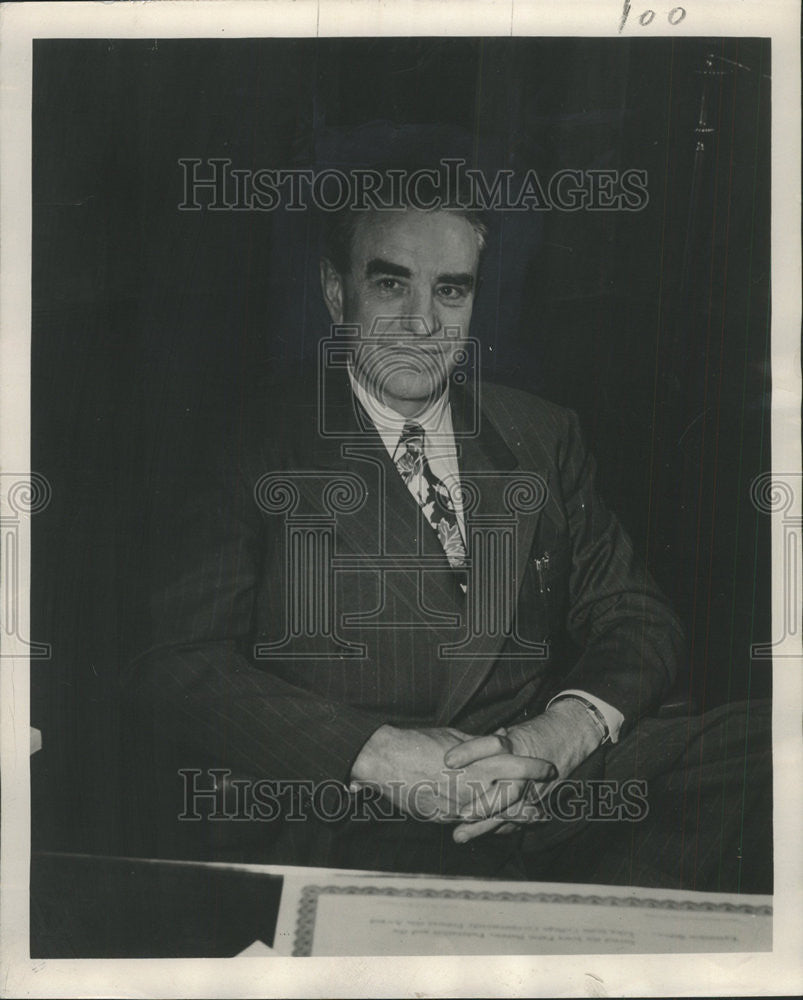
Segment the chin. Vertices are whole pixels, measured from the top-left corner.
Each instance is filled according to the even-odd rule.
[[[445,373],[441,372],[434,373],[410,373],[392,375],[386,379],[380,381],[380,392],[384,395],[408,401],[418,401],[423,404],[431,400],[433,401],[441,395],[446,381]]]
[[[437,398],[442,392],[447,380],[449,372],[442,356],[436,355],[429,358],[407,356],[398,354],[393,357],[386,356],[363,368],[363,372],[377,397],[387,396],[410,401],[424,401]]]
[[[422,408],[439,397],[443,390],[442,384],[435,386],[429,385],[409,384],[405,383],[400,386],[389,385],[385,389],[385,396],[409,402],[421,403]]]

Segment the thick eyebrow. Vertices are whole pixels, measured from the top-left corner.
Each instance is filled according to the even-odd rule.
[[[403,278],[409,278],[413,275],[409,269],[401,265],[379,258],[375,258],[368,261],[366,268],[366,277],[371,277],[380,274]]]
[[[377,275],[387,275],[402,278],[409,278],[413,275],[410,269],[403,266],[381,258],[372,258],[366,265],[366,277],[370,278]],[[459,286],[471,290],[474,286],[474,277],[470,272],[451,274],[443,274],[438,276],[436,283]]]
[[[471,291],[474,285],[474,278],[472,274],[468,273],[459,273],[455,274],[444,274],[439,276],[437,280],[437,284],[444,284],[464,287]]]

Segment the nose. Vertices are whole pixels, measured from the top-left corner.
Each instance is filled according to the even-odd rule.
[[[431,336],[439,332],[441,325],[436,302],[431,289],[427,287],[413,289],[406,304],[407,311],[402,318],[402,326],[405,331],[420,336]]]

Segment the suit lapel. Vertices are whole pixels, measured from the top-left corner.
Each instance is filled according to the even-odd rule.
[[[426,638],[444,642],[453,639],[461,610],[462,593],[434,531],[396,469],[378,432],[352,392],[347,377],[341,373],[331,373],[329,386],[319,396],[318,430],[312,454],[314,469],[328,472],[334,481],[338,473],[357,477],[365,485],[365,502],[353,516],[339,516],[337,522],[337,553],[355,556],[368,571],[379,566],[378,558],[386,557],[384,583],[408,609],[411,623],[420,618],[420,626],[436,630]],[[422,574],[419,566],[410,565],[410,556],[424,557],[427,568],[424,574],[427,613],[421,608]]]
[[[442,647],[442,654],[451,667],[449,673],[452,680],[438,717],[438,724],[446,724],[454,718],[481,686],[497,662],[508,639],[514,634],[517,600],[543,504],[532,503],[533,510],[515,508],[530,489],[537,493],[546,481],[546,475],[521,469],[516,458],[473,393],[460,387],[454,387],[451,394],[455,436],[458,444],[461,481],[465,491],[477,502],[466,518],[471,540],[469,556],[472,567],[469,586],[475,588],[466,602],[467,625],[470,641],[462,645]],[[476,581],[470,581],[479,572],[478,561],[488,557],[488,549],[494,549],[491,537],[499,528],[512,534],[511,555],[500,583],[506,594],[495,587],[489,589],[483,609]],[[528,655],[526,648],[513,641],[511,652],[521,658]],[[487,614],[489,601],[493,602],[495,617]],[[494,386],[484,385],[483,393],[494,393]],[[472,599],[480,601],[480,607],[471,606]]]
[[[313,467],[334,478],[338,472],[358,477],[368,487],[365,502],[356,514],[337,518],[337,553],[354,555],[368,570],[378,556],[407,556],[414,554],[425,559],[426,612],[412,596],[422,594],[420,569],[401,565],[386,575],[389,587],[417,620],[421,657],[438,655],[432,669],[443,670],[449,681],[443,688],[436,722],[443,725],[454,719],[487,678],[513,633],[516,604],[541,510],[515,510],[515,483],[537,491],[535,472],[520,469],[516,458],[471,390],[452,384],[450,396],[461,483],[478,502],[466,515],[467,529],[503,522],[513,525],[512,565],[508,566],[508,601],[495,598],[500,616],[492,627],[483,627],[461,647],[461,636],[467,636],[471,626],[469,600],[464,597],[435,534],[396,469],[377,431],[354,397],[345,373],[334,373],[326,390],[318,395],[315,438],[312,453]],[[469,565],[479,554],[468,549]],[[495,387],[485,385],[482,392],[492,394]]]

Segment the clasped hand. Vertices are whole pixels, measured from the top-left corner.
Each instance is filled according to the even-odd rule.
[[[457,842],[464,842],[489,832],[509,833],[523,823],[538,822],[545,814],[540,802],[558,779],[567,775],[599,744],[599,737],[582,706],[567,700],[557,703],[533,720],[486,736],[474,737],[454,728],[406,729],[384,726],[377,730],[363,748],[352,770],[352,789],[368,785],[378,786],[397,808],[421,820],[458,823],[452,835]]]

